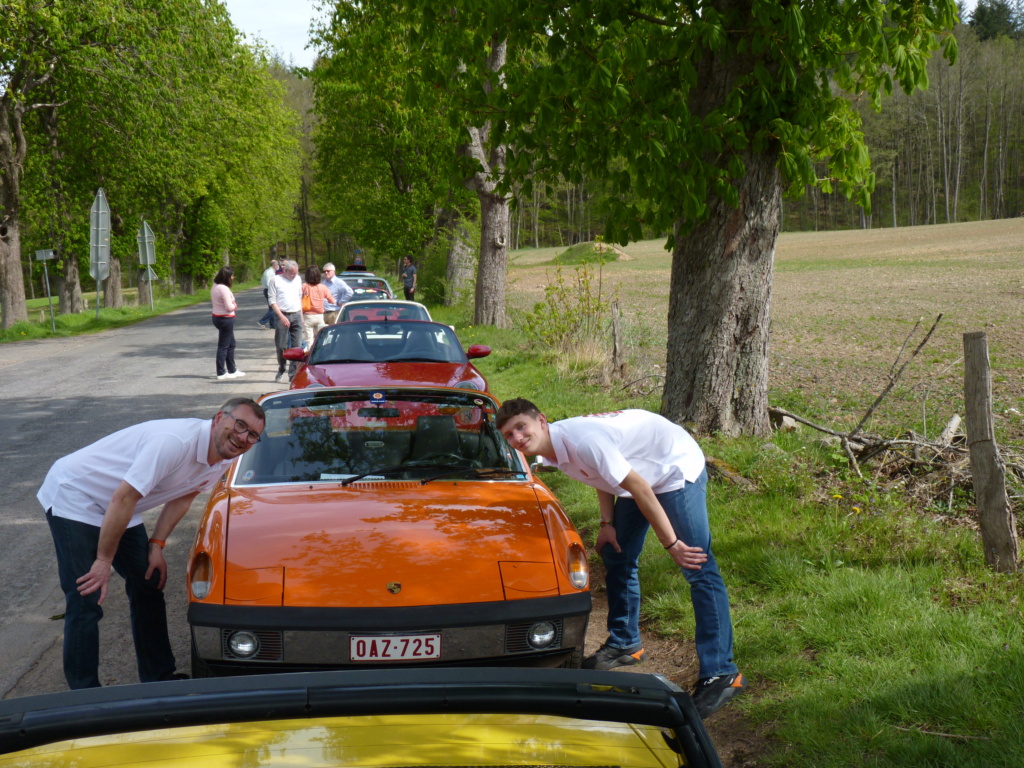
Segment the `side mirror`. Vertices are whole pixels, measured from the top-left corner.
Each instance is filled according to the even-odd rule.
[[[300,347],[290,348],[283,350],[282,355],[284,359],[288,360],[301,362],[305,360],[307,356],[307,352]]]
[[[469,347],[466,352],[469,359],[476,359],[486,357],[491,353],[491,349],[489,346],[478,344],[474,344]]]

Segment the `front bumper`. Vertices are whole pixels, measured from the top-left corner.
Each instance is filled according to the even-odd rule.
[[[195,658],[212,674],[221,675],[393,666],[437,666],[464,665],[561,667],[579,665],[592,601],[589,592],[572,595],[498,602],[382,609],[302,608],[267,606],[227,606],[192,602],[188,612]],[[441,634],[441,658],[412,661],[353,661],[349,655],[350,635],[378,635],[432,633]],[[260,650],[251,658],[240,658],[232,653],[227,641],[233,631],[245,629],[259,638]],[[544,649],[533,648],[526,639],[531,626],[538,621],[550,621],[557,629],[555,640]]]

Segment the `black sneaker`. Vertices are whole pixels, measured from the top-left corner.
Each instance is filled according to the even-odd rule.
[[[604,644],[592,655],[586,658],[581,665],[583,669],[610,670],[622,666],[629,666],[639,664],[645,652],[643,646],[636,646],[631,649],[620,649]]]
[[[722,675],[699,680],[692,695],[692,699],[701,718],[706,719],[740,693],[745,688],[745,681],[741,673],[737,672],[730,675]]]

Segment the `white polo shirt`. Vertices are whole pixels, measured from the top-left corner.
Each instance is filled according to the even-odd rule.
[[[268,304],[276,304],[283,314],[301,313],[302,305],[302,279],[298,274],[291,280],[286,279],[283,275],[275,275],[268,289]]]
[[[231,459],[219,461],[211,466],[207,461],[213,420],[189,419],[166,419],[146,422],[123,429],[60,459],[51,467],[37,495],[44,509],[52,509],[52,515],[99,526],[117,487],[125,480],[142,495],[128,527],[142,523],[141,513],[191,493],[209,490],[230,465]]]
[[[549,424],[549,433],[556,456],[555,463],[541,457],[541,463],[556,466],[564,473],[588,485],[617,496],[630,497],[619,485],[632,469],[650,484],[655,493],[664,493],[680,489],[688,482],[695,482],[705,467],[705,457],[699,446],[686,430],[658,414],[640,408],[571,418]]]

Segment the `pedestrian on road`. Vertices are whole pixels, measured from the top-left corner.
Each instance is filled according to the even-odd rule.
[[[326,263],[323,268],[323,277],[322,282],[328,289],[333,297],[330,304],[325,304],[324,322],[328,325],[332,324],[336,321],[342,307],[347,302],[353,297],[355,291],[341,278],[336,276],[336,269],[334,263]]]
[[[275,329],[275,315],[269,304],[269,287],[271,282],[279,271],[279,263],[277,259],[272,259],[269,266],[263,273],[261,279],[261,285],[264,297],[267,302],[268,306],[267,310],[257,323],[261,330]]]
[[[695,620],[695,640],[700,669],[692,700],[704,719],[741,692],[746,683],[733,662],[733,633],[727,592],[711,549],[711,538],[706,505],[706,473],[704,453],[685,429],[657,414],[637,409],[570,418],[550,424],[534,404],[522,398],[506,401],[496,414],[496,424],[511,446],[596,489],[600,513],[600,531],[595,544],[605,564],[608,611],[608,638],[598,651],[583,661],[583,668],[605,670],[639,663],[644,654],[639,625],[640,605],[638,562],[649,527],[680,568],[689,585]]]
[[[65,677],[71,689],[99,687],[99,627],[112,569],[125,579],[140,682],[148,682],[188,677],[175,672],[176,666],[169,639],[164,594],[168,568],[163,552],[166,541],[197,495],[210,489],[227,469],[231,461],[259,441],[266,420],[262,407],[248,398],[230,399],[211,419],[168,419],[145,422],[119,431],[54,462],[38,492],[55,545],[60,584],[66,600],[63,659]],[[163,505],[150,539],[147,535],[141,512]]]
[[[404,295],[406,300],[413,301],[417,283],[417,269],[412,260],[412,256],[406,255],[403,259],[403,268],[401,273],[401,277],[403,284]]]
[[[316,334],[325,324],[325,306],[331,306],[333,298],[331,292],[322,282],[320,269],[315,265],[308,265],[305,274],[305,280],[302,286],[303,308],[304,345],[307,349],[311,347]]]
[[[234,356],[236,344],[234,333],[235,314],[237,309],[237,302],[231,290],[234,272],[232,266],[223,266],[214,278],[214,285],[211,290],[212,320],[219,333],[216,355],[216,378],[222,381],[246,376],[245,373],[236,368]]]
[[[279,369],[274,381],[281,381],[285,374],[285,360],[283,350],[301,346],[302,328],[302,281],[298,274],[298,263],[292,260],[284,260],[282,264],[282,273],[276,276],[270,285],[269,294],[270,307],[274,312],[277,319],[275,337],[275,344]],[[294,375],[297,365],[295,361],[288,361],[288,376],[289,382]]]

